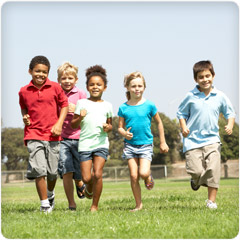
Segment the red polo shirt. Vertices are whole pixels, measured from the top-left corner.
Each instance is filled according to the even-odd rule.
[[[61,136],[52,136],[51,130],[54,124],[58,121],[59,115],[59,108],[68,107],[68,100],[64,92],[59,84],[51,81],[47,79],[43,86],[39,89],[34,85],[32,81],[27,85],[21,88],[19,92],[19,102],[21,109],[27,109],[29,114],[31,123],[29,126],[25,126],[24,133],[24,141],[29,140],[61,141],[62,140]]]

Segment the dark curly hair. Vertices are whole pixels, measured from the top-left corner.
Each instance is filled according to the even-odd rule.
[[[32,59],[29,65],[29,69],[32,70],[33,70],[34,67],[38,64],[42,64],[47,66],[48,68],[48,73],[50,70],[50,63],[48,59],[44,56],[38,55],[40,56],[36,56],[33,58]]]
[[[100,65],[96,65],[92,66],[87,69],[86,70],[86,74],[85,74],[87,79],[86,84],[87,86],[88,84],[88,83],[91,77],[96,76],[97,76],[101,77],[104,82],[104,83],[106,87],[108,80],[107,82],[107,78],[106,69],[105,69]]]

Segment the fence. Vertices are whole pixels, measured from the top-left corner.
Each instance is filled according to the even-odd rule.
[[[164,165],[152,165],[151,170],[152,174],[155,179],[174,178],[174,179],[185,178],[189,178],[189,176],[186,172],[185,167],[185,162],[179,162],[181,163],[173,164],[168,166]],[[114,181],[116,182],[129,180],[129,174],[128,165],[123,167],[104,167],[103,172],[103,181]],[[6,183],[23,182],[27,182],[26,173],[25,169],[20,171],[2,171],[1,180],[2,184]],[[226,164],[222,164],[221,171],[221,177],[229,178],[234,177],[236,178],[239,177],[239,160],[229,160]]]

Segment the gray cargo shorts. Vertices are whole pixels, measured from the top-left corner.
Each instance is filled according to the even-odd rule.
[[[58,164],[60,147],[60,142],[58,141],[50,141],[32,140],[28,140],[27,143],[27,148],[30,155],[29,157],[27,173],[26,177],[31,180],[39,177],[46,176],[51,181],[56,179],[57,177]]]

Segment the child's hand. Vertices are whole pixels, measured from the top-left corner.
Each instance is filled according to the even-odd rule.
[[[86,109],[81,109],[80,112],[80,117],[84,118],[87,114],[87,113]]]
[[[169,149],[168,144],[167,146],[166,142],[162,143],[160,145],[160,153],[167,153]]]
[[[76,105],[72,103],[69,103],[68,108],[68,112],[73,113],[74,113]]]
[[[187,137],[190,132],[190,131],[187,127],[183,129],[182,128],[182,133],[183,137]]]
[[[112,130],[112,128],[110,124],[104,123],[103,124],[103,130],[104,132],[108,132]]]
[[[30,116],[27,114],[26,113],[23,117],[23,121],[26,126],[29,126],[31,124],[30,120]]]
[[[129,127],[126,132],[124,137],[128,140],[131,140],[133,136],[134,135],[130,132],[131,128],[132,127]]]
[[[62,126],[61,126],[57,123],[52,127],[51,132],[53,136],[60,136],[62,131]]]
[[[229,135],[233,134],[232,133],[232,127],[231,127],[228,125],[226,125],[225,128],[225,132]]]

